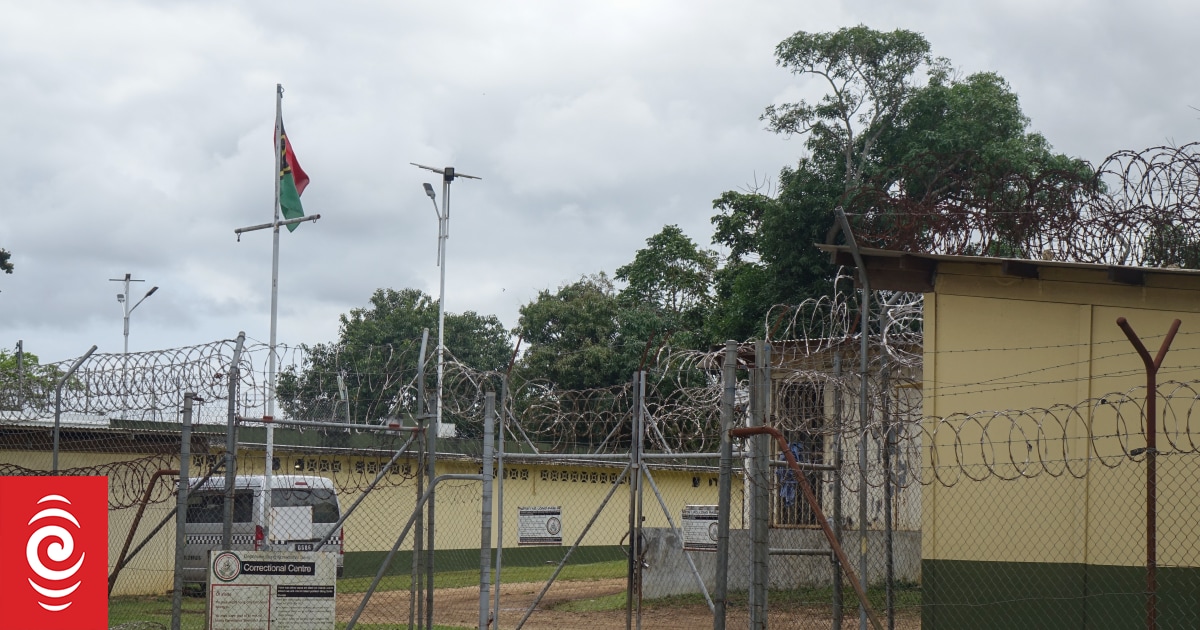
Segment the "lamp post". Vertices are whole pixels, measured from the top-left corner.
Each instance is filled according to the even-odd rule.
[[[118,302],[122,304],[124,313],[123,318],[123,325],[124,347],[123,354],[128,354],[129,323],[131,313],[144,301],[158,290],[158,286],[153,286],[144,296],[130,307],[130,282],[143,282],[146,280],[138,279],[132,279],[131,274],[127,273],[123,279],[111,279],[109,281],[124,282],[124,292],[117,295]]]
[[[436,441],[443,429],[442,412],[444,362],[444,325],[445,263],[446,241],[449,235],[449,197],[450,185],[457,176],[476,180],[481,178],[456,172],[453,167],[439,168],[410,163],[420,168],[441,174],[443,178],[443,204],[439,211],[433,186],[427,182],[423,184],[426,195],[430,198],[439,221],[438,246],[438,265],[440,269],[440,281],[438,311],[437,387],[435,421],[433,429],[427,433],[427,475],[429,485],[427,505],[428,513],[425,522],[428,534],[426,541],[426,560],[427,584],[431,585],[426,594],[424,609],[427,627],[433,628],[433,601],[435,513],[434,484],[436,477]],[[447,437],[453,437],[454,433],[447,431]]]
[[[477,180],[482,178],[455,172],[454,167],[437,168],[414,163],[410,164],[443,175],[443,191],[442,208],[439,210],[436,200],[436,195],[432,185],[428,183],[423,184],[426,194],[431,200],[439,220],[438,249],[438,264],[440,272],[438,320],[437,373],[437,389],[434,434],[442,432],[442,410],[444,359],[444,327],[445,263],[446,241],[449,235],[449,199],[450,185],[456,177],[460,177]]]

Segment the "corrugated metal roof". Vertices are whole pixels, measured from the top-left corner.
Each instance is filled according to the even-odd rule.
[[[873,289],[921,292],[932,292],[934,278],[938,265],[943,263],[1000,266],[1002,274],[1022,278],[1039,278],[1043,269],[1074,270],[1106,273],[1109,282],[1126,285],[1143,285],[1147,275],[1200,278],[1200,270],[1171,267],[1148,267],[1064,261],[918,253],[860,247],[859,252],[867,271]],[[845,245],[818,244],[817,248],[830,254],[835,263],[855,268],[851,247]]]

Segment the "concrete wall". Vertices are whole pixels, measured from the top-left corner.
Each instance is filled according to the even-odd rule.
[[[688,563],[679,538],[674,531],[666,528],[647,528],[646,562],[649,566],[643,573],[644,597],[653,598],[700,592],[699,585]],[[769,572],[771,589],[829,586],[832,582],[831,560],[827,557],[771,556]],[[920,532],[898,531],[894,533],[895,576],[898,581],[920,582]],[[740,529],[730,531],[730,552],[728,585],[729,591],[747,591],[749,584],[750,539],[748,530]],[[772,529],[769,535],[771,548],[829,549],[822,531],[812,529]],[[868,580],[872,583],[881,583],[884,575],[884,539],[881,531],[868,531]],[[715,587],[717,555],[712,552],[688,552],[710,594]],[[857,535],[846,532],[844,536],[847,547],[858,548]],[[857,573],[859,559],[857,554],[845,549]]]

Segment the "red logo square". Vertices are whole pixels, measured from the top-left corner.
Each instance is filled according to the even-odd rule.
[[[0,593],[5,594],[0,623],[1,628],[38,628],[48,630],[102,630],[107,628],[108,483],[106,477],[0,477],[0,568]]]

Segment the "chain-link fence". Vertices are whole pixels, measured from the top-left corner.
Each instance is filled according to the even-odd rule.
[[[387,401],[357,402],[377,419],[365,422],[340,396],[336,373],[312,381],[306,404],[265,423],[263,348],[223,342],[155,355],[96,355],[68,377],[65,363],[46,367],[43,380],[65,383],[58,407],[46,401],[53,389],[26,376],[12,384],[0,428],[0,475],[103,475],[109,480],[109,626],[138,623],[205,628],[218,605],[257,613],[255,592],[220,589],[219,554],[227,546],[252,571],[269,571],[272,561],[306,566],[284,582],[259,582],[304,603],[312,624],[327,614],[332,627],[478,627],[481,618],[495,628],[686,628],[758,624],[781,628],[849,628],[861,625],[860,595],[883,628],[1126,628],[1132,627],[1191,628],[1200,624],[1200,502],[1191,490],[1200,470],[1200,450],[1190,414],[1199,397],[1194,382],[1159,384],[1162,423],[1153,486],[1156,508],[1148,514],[1144,387],[1047,408],[923,417],[921,375],[910,338],[893,334],[884,351],[872,350],[864,389],[856,338],[733,346],[707,353],[664,352],[626,386],[566,392],[543,383],[518,383],[448,362],[443,408],[447,425],[432,446],[434,417],[414,362],[386,374]],[[762,426],[778,437],[722,440],[723,429]],[[184,440],[185,392],[192,392],[190,435]],[[801,329],[809,316],[795,309],[788,330]],[[180,478],[189,479],[181,513]],[[485,482],[489,456],[495,475]],[[126,385],[119,374],[139,374]]]

